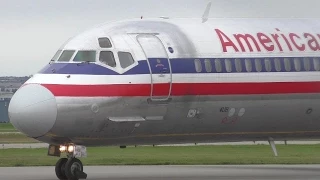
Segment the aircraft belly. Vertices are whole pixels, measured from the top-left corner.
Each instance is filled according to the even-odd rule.
[[[175,97],[169,102],[160,104],[148,103],[145,97],[123,98],[76,98],[72,99],[64,98],[57,98],[58,108],[58,117],[56,123],[50,132],[42,139],[50,143],[72,142],[77,144],[92,145],[118,145],[141,144],[155,144],[178,143],[182,142],[189,143],[223,141],[238,141],[262,139],[270,137],[282,139],[289,137],[303,138],[320,137],[320,106],[319,95],[315,94],[305,95],[273,95],[263,96],[259,95],[241,96],[197,96]]]

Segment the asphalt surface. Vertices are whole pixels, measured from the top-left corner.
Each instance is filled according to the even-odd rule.
[[[0,142],[0,149],[9,149],[18,148],[16,149],[23,148],[48,148],[49,145],[46,143],[29,143],[11,144],[1,144]],[[262,144],[267,145],[269,144],[268,141],[254,141],[256,142],[250,141],[246,141],[244,142],[225,142],[207,143],[199,143],[196,145],[253,145]],[[316,140],[318,141],[287,141],[287,144],[298,144],[302,145],[307,144],[320,144],[320,141]],[[176,144],[160,145],[156,145],[159,146],[193,146],[196,144],[192,143],[188,143],[190,144]],[[285,144],[285,142],[283,141],[275,141],[275,144]]]
[[[0,149],[18,149],[33,148],[48,148],[49,145],[45,143],[23,143],[19,144],[0,144]]]
[[[88,174],[88,180],[157,180],[164,179],[177,180],[253,180],[318,180],[320,177],[320,165],[277,165],[241,166],[234,165],[232,166],[92,166],[84,167],[85,172]],[[15,168],[0,168],[0,180],[56,180],[54,171],[54,167],[17,167]]]

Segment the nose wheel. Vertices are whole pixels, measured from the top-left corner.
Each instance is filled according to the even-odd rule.
[[[56,177],[57,175],[58,179],[63,180],[67,180],[67,177],[65,173],[65,165],[68,160],[67,158],[61,158],[56,164],[55,169]]]
[[[58,178],[58,179],[63,180],[74,180],[85,179],[87,178],[87,174],[83,172],[83,165],[81,161],[79,159],[75,158],[68,158],[70,159],[65,158],[61,158],[56,164],[55,171]]]

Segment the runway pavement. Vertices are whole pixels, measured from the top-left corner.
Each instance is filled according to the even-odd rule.
[[[311,180],[318,180],[320,177],[320,165],[263,165],[253,166],[234,165],[232,166],[92,166],[84,167],[85,172],[88,174],[88,180],[158,180],[162,179],[179,180],[256,180],[302,180],[306,179]],[[54,167],[19,167],[17,168],[0,168],[0,180],[56,180],[54,172]]]
[[[1,144],[0,142],[0,149],[4,149],[25,148],[47,148],[49,145],[46,143],[29,143],[11,144]],[[256,142],[250,141],[246,141],[244,142],[225,142],[207,143],[199,143],[196,145],[253,145],[262,144],[267,145],[269,144],[268,141],[254,141]],[[320,144],[320,141],[318,140],[316,141],[289,141],[285,142],[288,144],[301,144],[299,145],[308,144]],[[187,143],[189,144],[176,144],[160,145],[156,145],[159,146],[193,146],[196,144],[192,143]],[[275,144],[285,144],[285,143],[284,141],[275,141]]]
[[[0,149],[15,149],[30,148],[48,148],[49,145],[46,143],[21,143],[17,144],[0,144]]]

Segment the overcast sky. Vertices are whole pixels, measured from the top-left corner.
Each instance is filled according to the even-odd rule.
[[[69,38],[95,25],[106,22],[131,18],[139,18],[142,14],[145,18],[152,17],[166,16],[173,17],[201,17],[209,0],[56,0],[52,1],[46,0],[0,0],[0,76],[24,76],[34,74],[47,64],[59,47]],[[320,0],[216,0],[212,0],[212,8],[210,12],[210,17],[301,17],[320,18]]]

